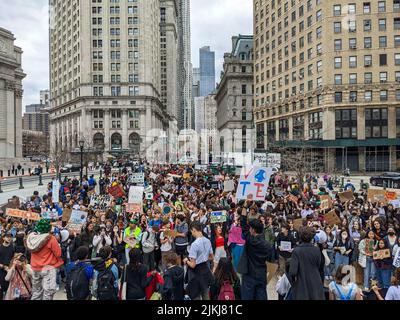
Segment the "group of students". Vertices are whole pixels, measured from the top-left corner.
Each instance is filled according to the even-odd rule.
[[[354,199],[342,202],[333,188],[318,187],[318,179],[310,176],[303,182],[278,173],[271,177],[267,196],[263,202],[236,200],[235,191],[224,191],[223,179],[237,181],[237,177],[224,173],[220,167],[217,175],[210,170],[196,170],[190,166],[166,165],[162,166],[142,164],[139,168],[124,168],[117,173],[108,170],[98,183],[93,176],[80,182],[74,178],[64,178],[59,191],[60,203],[52,203],[52,185],[41,198],[36,191],[20,209],[41,213],[52,210],[58,214],[58,219],[34,222],[8,217],[4,213],[1,219],[0,270],[0,293],[4,299],[52,300],[57,292],[70,300],[160,300],[264,300],[268,299],[267,285],[269,278],[267,274],[276,271],[278,280],[274,289],[280,299],[292,300],[325,299],[341,300],[364,299],[400,299],[399,274],[399,230],[400,212],[390,204],[368,202],[365,191],[354,193]],[[151,185],[154,191],[151,199],[143,196],[143,207],[137,212],[127,212],[128,197],[112,198],[107,204],[90,200],[99,183],[99,195],[107,196],[109,186],[121,185],[128,195],[132,170],[145,173],[145,186]],[[65,209],[88,211],[87,219],[80,232],[72,232],[66,227],[67,222],[60,223]],[[333,208],[340,219],[340,224],[328,224],[320,207],[321,195],[331,195]],[[226,221],[212,224],[211,211],[226,211]],[[373,253],[389,249],[390,254],[380,259]],[[364,281],[361,289],[353,275],[361,273]],[[296,223],[301,219],[301,227]]]

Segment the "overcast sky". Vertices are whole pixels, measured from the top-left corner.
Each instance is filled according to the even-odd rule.
[[[48,0],[0,0],[0,26],[13,32],[17,39],[15,43],[23,49],[23,68],[27,76],[24,81],[24,106],[33,103],[39,103],[39,90],[49,88],[48,37]],[[210,46],[212,50],[216,52],[216,81],[218,81],[223,61],[223,53],[231,51],[231,36],[237,34],[252,34],[252,6],[253,0],[191,0],[191,19],[192,59],[193,67],[199,67],[199,48],[203,46]]]

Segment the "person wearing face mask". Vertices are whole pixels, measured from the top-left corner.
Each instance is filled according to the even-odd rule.
[[[6,293],[9,285],[8,281],[5,280],[7,274],[8,268],[13,257],[15,252],[14,246],[12,243],[12,237],[11,233],[7,232],[2,238],[3,242],[0,246],[0,300],[3,300],[3,297]]]
[[[99,253],[101,248],[105,246],[111,246],[112,242],[111,238],[109,234],[107,234],[105,226],[101,226],[96,228],[95,234],[93,238],[93,247],[92,258],[95,258],[98,254]]]
[[[348,233],[346,229],[342,229],[341,233],[339,235],[334,244],[335,260],[335,270],[337,270],[340,265],[349,265],[350,261],[350,256],[354,248],[354,245],[350,238],[349,239]]]
[[[393,260],[391,255],[391,253],[389,257],[381,258],[376,258],[375,257],[374,262],[376,269],[376,274],[378,282],[378,285],[380,289],[385,289],[389,288],[391,284],[392,266]],[[387,241],[385,239],[381,239],[375,247],[374,252],[377,251],[386,250],[384,249],[389,249],[389,245]]]

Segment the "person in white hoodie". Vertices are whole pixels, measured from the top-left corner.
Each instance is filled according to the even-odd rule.
[[[112,240],[110,236],[106,232],[106,227],[102,224],[96,231],[96,232],[93,238],[93,247],[92,258],[95,258],[98,254],[101,248],[105,246],[111,246],[112,244]]]

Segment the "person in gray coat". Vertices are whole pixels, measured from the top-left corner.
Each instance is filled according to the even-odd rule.
[[[289,275],[289,279],[291,286],[291,290],[290,295],[292,300],[325,300],[324,289],[323,283],[320,274],[321,261],[324,259],[319,248],[313,245],[311,242],[315,234],[313,228],[307,227],[301,227],[299,231],[300,241],[301,243],[293,250],[290,263]]]

